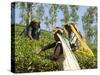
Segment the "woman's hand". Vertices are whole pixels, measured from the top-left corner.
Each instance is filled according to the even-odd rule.
[[[43,49],[38,49],[36,52],[36,54],[39,54],[42,50]]]

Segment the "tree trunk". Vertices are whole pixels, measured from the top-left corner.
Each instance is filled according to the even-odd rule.
[[[27,3],[27,14],[28,18],[27,21],[27,25],[29,25],[29,24],[32,20],[32,3]]]

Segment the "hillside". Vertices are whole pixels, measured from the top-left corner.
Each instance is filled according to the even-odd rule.
[[[47,31],[43,30],[41,30],[41,32],[42,38],[39,40],[30,40],[29,38],[25,37],[23,37],[19,36],[20,32],[22,31],[24,27],[20,26],[16,26],[16,31],[15,40],[16,44],[15,42],[16,48],[16,54],[15,52],[16,60],[16,66],[17,64],[16,68],[16,72],[37,72],[41,71],[39,72],[43,71],[41,72],[46,71],[52,71],[61,70],[61,65],[58,63],[54,61],[50,60],[51,56],[53,53],[53,49],[49,49],[45,51],[40,53],[41,54],[36,54],[36,51],[43,46],[48,44],[54,41],[53,36],[51,36],[51,33]]]
[[[43,30],[41,30],[41,36],[42,36],[40,40],[30,40],[29,38],[25,37],[21,37],[19,34],[23,31],[24,27],[25,26],[21,26],[17,25],[16,27],[15,36],[15,56],[16,72],[38,72],[51,71],[55,71],[62,70],[62,68],[63,66],[59,63],[55,61],[51,60],[51,57],[53,53],[53,49],[49,49],[45,51],[40,53],[41,54],[36,54],[36,51],[43,46],[53,42],[54,40],[53,36],[51,36],[51,33],[47,31]],[[78,61],[81,68],[82,69],[96,68],[97,66],[95,65],[97,65],[96,61],[97,62],[95,58],[90,57],[82,52],[80,51],[74,51],[74,53]]]

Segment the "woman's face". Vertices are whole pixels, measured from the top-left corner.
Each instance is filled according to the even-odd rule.
[[[57,33],[62,34],[63,34],[63,30],[61,29],[59,29],[55,31],[54,34],[55,41],[59,41],[59,39],[57,35]]]
[[[40,28],[40,23],[36,22],[35,21],[32,25],[32,27],[38,29],[36,28]]]

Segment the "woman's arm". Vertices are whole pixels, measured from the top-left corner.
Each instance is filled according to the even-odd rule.
[[[53,43],[47,45],[42,47],[42,48],[38,50],[37,54],[39,54],[41,52],[51,48],[55,47],[56,43],[57,42],[53,42]]]
[[[28,36],[32,41],[33,39],[33,38],[31,34],[31,31],[28,32]]]

